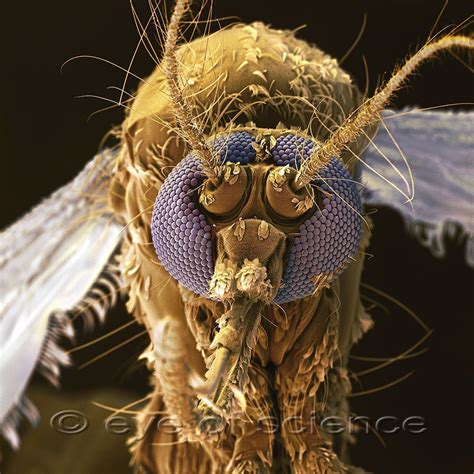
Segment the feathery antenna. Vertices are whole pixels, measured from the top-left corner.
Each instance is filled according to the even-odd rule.
[[[390,79],[374,96],[367,100],[345,120],[332,136],[303,163],[296,182],[302,187],[310,183],[316,176],[319,170],[327,164],[334,157],[338,157],[347,144],[356,140],[366,127],[380,120],[379,114],[385,107],[391,98],[406,80],[423,61],[430,58],[439,51],[455,47],[474,49],[474,39],[466,36],[454,35],[445,37],[437,41],[428,43],[406,61],[404,65],[392,75]]]
[[[171,102],[174,114],[184,137],[202,164],[205,173],[211,180],[217,177],[218,162],[211,148],[207,145],[205,137],[197,125],[193,112],[193,108],[187,101],[183,94],[183,90],[179,82],[179,63],[177,57],[177,44],[180,22],[190,4],[191,0],[177,0],[169,23],[166,37],[163,61],[164,65],[164,72],[167,80]]]

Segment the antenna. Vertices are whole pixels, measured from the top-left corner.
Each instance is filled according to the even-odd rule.
[[[177,58],[177,43],[180,23],[189,5],[191,0],[178,0],[175,5],[174,10],[169,23],[166,37],[163,61],[164,65],[164,71],[167,81],[173,111],[184,138],[192,149],[201,163],[205,174],[213,181],[218,176],[218,159],[213,151],[206,142],[206,138],[196,123],[195,117],[193,114],[193,108],[184,97],[182,88],[179,82],[179,62]]]
[[[347,118],[328,140],[309,157],[303,163],[296,181],[301,187],[309,184],[317,175],[318,171],[328,163],[333,157],[337,157],[348,144],[356,140],[366,127],[380,120],[380,113],[385,107],[391,98],[407,79],[422,62],[432,57],[439,51],[455,47],[474,49],[474,39],[466,36],[458,35],[444,37],[437,41],[425,44],[421,49],[407,60],[401,68],[394,72],[389,81],[374,94],[371,98],[367,100]]]

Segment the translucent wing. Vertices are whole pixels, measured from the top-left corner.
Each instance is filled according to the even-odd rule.
[[[33,422],[38,418],[37,409],[22,395],[33,372],[37,367],[52,383],[58,383],[59,365],[66,365],[70,362],[67,355],[55,342],[60,335],[72,336],[72,330],[66,312],[78,306],[103,271],[120,240],[122,226],[115,221],[107,209],[106,196],[110,174],[114,161],[114,153],[107,151],[93,159],[74,180],[54,193],[17,222],[0,233],[0,333],[1,347],[0,370],[1,389],[0,422],[1,432],[15,448],[19,445],[15,427],[23,413]]]
[[[474,214],[472,205],[474,201],[474,173],[473,169],[474,147],[474,112],[422,111],[414,109],[401,111],[386,110],[383,115],[385,127],[381,126],[373,142],[362,157],[366,165],[361,167],[361,182],[366,185],[364,193],[365,204],[376,206],[388,206],[399,212],[408,225],[408,229],[418,238],[423,245],[430,247],[435,255],[440,256],[445,254],[444,239],[445,233],[452,227],[452,223],[460,224],[467,235],[466,260],[470,265],[474,265]],[[409,203],[399,190],[410,196],[411,187],[408,169],[403,159],[404,154],[414,177],[414,199]]]

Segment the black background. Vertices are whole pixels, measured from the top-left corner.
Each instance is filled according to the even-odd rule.
[[[79,2],[8,2],[2,6],[1,76],[0,143],[2,160],[0,226],[7,226],[43,197],[72,178],[95,153],[104,134],[123,118],[123,111],[116,109],[97,114],[88,120],[90,114],[110,104],[96,100],[73,98],[82,94],[94,94],[117,99],[117,93],[106,87],[122,85],[123,73],[110,65],[86,59],[72,61],[60,72],[61,63],[75,55],[92,54],[127,67],[138,40],[129,4],[124,0],[83,1]],[[377,473],[467,473],[473,470],[471,453],[472,431],[471,343],[472,339],[472,273],[463,263],[463,246],[453,239],[449,241],[447,258],[438,260],[406,235],[400,217],[387,210],[382,210],[374,216],[376,228],[369,251],[375,256],[366,263],[365,280],[411,307],[435,332],[427,342],[430,350],[418,358],[400,362],[354,382],[354,392],[383,385],[414,369],[416,373],[401,384],[381,392],[352,399],[353,410],[374,420],[380,416],[392,415],[402,418],[414,415],[425,417],[428,430],[421,434],[398,433],[384,436],[386,448],[372,435],[361,435],[352,453],[353,462]],[[363,89],[365,84],[362,54],[367,60],[369,71],[369,91],[373,90],[383,73],[389,73],[396,64],[426,39],[442,5],[439,0],[331,1],[222,1],[215,1],[214,17],[238,16],[245,22],[260,20],[279,28],[295,28],[306,23],[298,35],[336,57],[341,57],[350,46],[361,26],[364,13],[368,16],[367,28],[361,40],[344,65]],[[394,102],[397,107],[408,105],[431,106],[472,100],[472,76],[462,64],[448,54],[422,68]],[[389,311],[373,310],[376,325],[354,352],[361,355],[386,356],[397,354],[412,345],[424,333],[402,309],[382,298],[376,297]],[[147,343],[143,340],[77,374],[70,370],[66,375],[66,386],[75,389],[92,380],[106,384],[117,383],[119,371]],[[437,29],[459,23],[469,15],[468,1],[453,1],[449,3]],[[153,70],[153,61],[141,51],[133,65],[132,72],[143,77]],[[143,389],[143,370],[119,380],[129,388]],[[127,318],[120,307],[112,316],[111,328]],[[147,19],[147,9],[137,5],[143,21]],[[128,90],[133,91],[137,81],[128,81]],[[369,365],[357,364],[353,367],[356,371]]]

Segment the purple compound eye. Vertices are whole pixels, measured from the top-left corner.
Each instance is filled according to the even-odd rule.
[[[322,196],[321,205],[308,212],[310,216],[299,226],[297,236],[288,237],[288,246],[282,285],[275,298],[275,303],[284,303],[303,298],[314,292],[314,282],[323,279],[329,282],[343,270],[357,251],[360,239],[362,206],[361,199],[353,179],[339,159],[335,158],[320,171],[318,178],[312,184]],[[199,203],[198,189],[204,180],[201,164],[191,153],[177,165],[165,180],[159,192],[154,206],[151,229],[153,241],[158,258],[171,276],[188,289],[202,296],[208,296],[209,284],[213,274],[215,259],[211,227]],[[271,153],[275,165],[298,167],[300,162],[308,157],[316,145],[314,141],[288,132],[278,137]],[[222,162],[228,161],[251,165],[255,159],[254,138],[250,133],[240,131],[226,136],[221,136],[214,140],[213,145],[220,154]]]
[[[306,297],[314,292],[314,282],[321,278],[327,278],[328,282],[335,278],[345,267],[358,249],[361,231],[362,213],[362,205],[360,195],[355,185],[353,178],[338,159],[334,159],[319,172],[320,178],[312,183],[323,193],[322,206],[299,226],[299,235],[294,238],[289,245],[286,264],[283,277],[283,285],[275,298],[275,303],[283,303]]]
[[[311,182],[317,193],[322,193],[322,203],[311,216],[300,225],[298,230],[299,234],[291,240],[288,249],[282,287],[275,298],[275,303],[284,303],[308,296],[314,292],[315,281],[322,278],[329,282],[342,271],[356,252],[359,244],[361,228],[362,202],[355,182],[340,160],[334,157],[319,173],[318,179]],[[308,158],[316,145],[311,139],[291,134],[284,134],[278,138],[272,152],[275,164],[279,166],[291,166],[299,169],[300,162]]]
[[[214,268],[214,261],[211,232],[211,227],[197,205],[198,201],[197,189],[203,181],[204,176],[200,162],[192,155],[187,155],[173,170],[165,180],[158,194],[153,210],[151,232],[156,253],[167,272],[181,284],[192,291],[203,296],[207,295]]]
[[[255,142],[255,138],[247,132],[243,131],[239,131],[231,134],[219,135],[212,143],[213,146],[219,154],[222,163],[228,162],[239,163],[243,165],[248,164],[254,160],[256,155],[256,151],[251,144]]]

